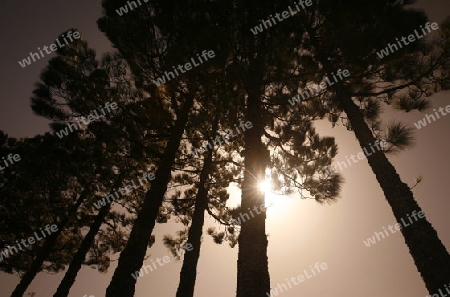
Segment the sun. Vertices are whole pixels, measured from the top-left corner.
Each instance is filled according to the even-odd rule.
[[[269,217],[276,216],[281,214],[289,209],[290,201],[289,197],[278,193],[274,190],[273,183],[271,179],[266,179],[259,182],[258,185],[258,189],[264,194],[265,198],[265,202],[268,212]]]
[[[266,179],[267,180],[262,181],[258,183],[258,189],[266,194],[272,190],[272,186],[271,181]]]
[[[264,203],[267,209],[267,218],[275,218],[286,213],[288,211],[289,211],[292,205],[291,197],[278,193],[274,188],[272,180],[268,179],[257,183],[257,189],[262,193],[264,193]],[[228,188],[230,195],[230,199],[227,203],[227,207],[235,207],[240,205],[242,192],[236,183],[232,183]]]

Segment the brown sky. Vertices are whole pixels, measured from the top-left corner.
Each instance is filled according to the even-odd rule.
[[[312,201],[300,200],[296,197],[284,198],[281,204],[268,212],[269,264],[272,287],[302,273],[304,269],[317,262],[327,262],[329,269],[279,295],[285,297],[425,297],[427,292],[400,233],[394,234],[370,247],[366,247],[362,241],[396,221],[366,161],[362,160],[341,172],[346,180],[341,197],[337,203],[320,206]],[[100,54],[110,49],[109,41],[97,30],[96,21],[101,14],[100,1],[61,1],[51,0],[31,1],[1,0],[0,5],[1,42],[1,73],[0,128],[13,137],[31,136],[48,131],[47,121],[32,114],[29,104],[29,97],[41,70],[49,60],[50,55],[24,68],[20,67],[18,62],[39,46],[49,45],[59,33],[70,27],[77,27],[89,43]],[[414,176],[423,175],[424,181],[413,191],[416,198],[446,246],[450,251],[450,209],[448,181],[450,142],[448,138],[450,115],[416,131],[416,146],[412,149],[390,158],[404,181],[412,185]],[[205,236],[200,258],[195,296],[229,297],[235,295],[237,248],[232,249],[225,245],[219,246],[213,243],[211,237]],[[174,296],[177,287],[181,262],[172,262],[139,279],[135,296]],[[105,274],[100,274],[95,270],[86,267],[82,269],[69,297],[81,297],[85,295],[103,296],[116,265],[112,263],[110,270]],[[328,122],[318,122],[317,126],[322,135],[336,135],[340,153],[336,159],[341,161],[351,154],[357,154],[360,150],[353,134],[342,127],[331,129]],[[63,275],[40,274],[29,288],[36,293],[35,297],[52,296]],[[450,12],[450,0],[423,0],[414,6],[425,9],[431,21],[441,22]],[[149,260],[170,254],[161,244],[162,235],[175,232],[180,226],[173,224],[164,224],[156,227],[157,244],[149,252]],[[411,125],[425,115],[418,112],[400,113],[385,108],[386,112],[383,117],[387,121],[395,118]],[[0,296],[9,296],[19,278],[0,272]],[[450,92],[443,92],[432,97],[433,108],[450,105]],[[206,225],[212,225],[209,217]]]

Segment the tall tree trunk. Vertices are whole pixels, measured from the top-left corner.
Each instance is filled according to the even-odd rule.
[[[73,258],[65,275],[57,289],[53,297],[64,297],[68,296],[69,292],[75,281],[77,275],[82,266],[88,252],[93,243],[96,236],[106,216],[109,212],[111,208],[112,203],[108,203],[104,206],[103,206],[97,214],[88,232],[84,238],[77,252]],[[124,173],[121,173],[115,183],[112,187],[111,194],[113,190],[121,185],[124,179]]]
[[[106,291],[105,297],[134,297],[136,279],[132,277],[132,273],[140,269],[143,263],[149,240],[154,228],[159,211],[171,177],[171,172],[184,131],[187,122],[189,117],[189,113],[193,105],[195,93],[194,91],[187,99],[182,109],[177,117],[173,131],[158,167],[155,177],[150,189],[146,194],[142,207],[135,221],[126,246],[121,253],[118,264],[111,281]]]
[[[193,250],[185,254],[182,267],[180,274],[180,282],[177,290],[176,297],[193,297],[196,279],[198,261],[200,254],[202,231],[204,223],[204,213],[208,205],[208,191],[206,187],[206,183],[212,168],[212,161],[213,151],[211,148],[206,155],[200,177],[194,212],[191,225],[189,230],[187,242],[191,244],[193,248]],[[214,136],[217,131],[218,121],[216,118],[213,124],[211,136]]]
[[[367,157],[370,166],[375,175],[377,180],[380,185],[398,223],[404,225],[403,222],[411,225],[401,229],[403,235],[406,243],[413,258],[416,266],[421,275],[430,294],[436,294],[439,289],[443,289],[444,284],[450,283],[450,256],[442,242],[440,240],[436,231],[426,217],[416,220],[414,218],[411,224],[407,218],[415,212],[423,211],[415,200],[412,192],[408,186],[402,182],[393,165],[391,164],[382,151],[378,151]],[[360,144],[361,148],[368,148],[370,143],[374,143],[375,140],[362,115],[358,107],[352,100],[346,89],[341,88],[338,95],[342,103],[343,108],[348,117],[355,134]]]
[[[75,281],[76,277],[78,273],[81,268],[87,254],[94,241],[96,235],[97,235],[100,228],[106,216],[109,212],[111,207],[111,203],[109,203],[102,207],[96,216],[88,232],[84,238],[77,252],[73,258],[65,275],[57,289],[53,297],[67,297],[71,288]]]
[[[424,217],[414,222],[401,230],[410,253],[414,260],[416,266],[430,294],[434,294],[446,284],[450,282],[450,256],[445,247],[440,240],[436,231],[426,217]],[[398,223],[404,225],[403,221],[409,222],[408,217],[414,213],[422,211],[415,199],[411,190],[401,179],[397,173],[395,168],[380,149],[367,157],[368,162],[380,185]],[[343,86],[340,81],[333,87],[336,91],[337,99],[342,105],[361,148],[368,148],[371,144],[375,143],[375,139],[364,118],[358,107],[353,101],[347,87]],[[312,42],[317,52],[317,56],[324,67],[325,71],[330,75],[333,69],[325,54],[321,52],[320,44],[313,31],[309,30],[309,34]]]
[[[12,293],[10,297],[22,297],[25,292],[35,277],[39,272],[45,260],[48,256],[57,241],[58,236],[59,236],[71,219],[87,196],[87,190],[85,190],[82,195],[78,198],[75,204],[70,209],[67,217],[63,219],[59,225],[57,231],[49,235],[41,249],[37,253],[36,257],[32,263],[30,267],[23,276],[21,280]]]
[[[241,206],[243,217],[246,218],[244,213],[248,215],[249,219],[243,220],[238,241],[239,248],[237,266],[237,297],[265,297],[270,290],[270,279],[268,269],[267,249],[268,243],[265,228],[266,211],[254,210],[254,207],[259,208],[264,202],[264,193],[258,189],[258,181],[263,180],[265,176],[266,158],[266,151],[261,139],[264,129],[261,116],[262,114],[262,107],[259,95],[258,88],[248,88],[248,94],[246,112],[247,119],[253,124],[253,128],[244,132],[245,148],[245,158],[244,165],[245,167],[244,178],[242,185],[242,199]],[[254,217],[249,216],[253,213]]]

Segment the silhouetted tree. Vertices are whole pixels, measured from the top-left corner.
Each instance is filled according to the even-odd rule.
[[[313,7],[306,17],[296,20],[302,40],[300,55],[312,56],[319,65],[318,78],[325,76],[331,77],[339,69],[347,69],[352,74],[349,78],[337,82],[330,87],[323,103],[331,114],[330,119],[334,123],[338,120],[340,111],[344,111],[348,119],[348,128],[353,130],[362,149],[368,149],[376,140],[384,137],[390,144],[388,151],[396,151],[412,146],[411,129],[397,123],[389,126],[387,133],[381,133],[378,115],[380,111],[380,102],[391,104],[400,109],[408,111],[415,109],[422,110],[429,105],[423,97],[428,96],[445,84],[445,76],[439,78],[449,61],[448,56],[425,45],[422,38],[381,59],[376,55],[377,51],[384,48],[390,43],[396,43],[395,39],[411,34],[427,21],[423,12],[412,10],[405,10],[405,5],[414,1],[386,1],[378,0],[369,4],[356,1],[322,1]],[[437,292],[443,283],[450,281],[450,256],[440,240],[436,231],[425,217],[401,230],[409,250],[430,294]],[[408,186],[402,181],[382,150],[378,150],[367,156],[368,162],[380,185],[398,223],[402,224],[402,219],[406,219],[408,215],[422,211]]]

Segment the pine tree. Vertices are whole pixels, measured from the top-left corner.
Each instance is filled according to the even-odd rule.
[[[381,123],[378,117],[381,101],[407,111],[415,109],[422,110],[429,105],[423,97],[431,95],[435,89],[445,84],[445,75],[440,79],[435,75],[448,66],[448,55],[426,46],[422,39],[412,43],[382,59],[375,55],[376,50],[383,48],[390,42],[394,43],[396,39],[410,34],[428,21],[422,12],[404,10],[404,5],[412,1],[400,1],[395,3],[379,0],[370,4],[353,1],[338,4],[332,1],[321,1],[308,16],[298,21],[298,30],[304,35],[303,52],[313,56],[321,68],[320,75],[330,77],[340,69],[346,69],[351,73],[350,77],[331,86],[323,102],[330,113],[330,118],[334,124],[343,110],[348,118],[348,128],[353,130],[362,150],[384,137],[390,144],[387,151],[394,152],[410,147],[412,143],[411,129],[399,123],[388,126],[388,131],[384,133],[380,132]],[[401,231],[418,270],[431,294],[437,292],[442,285],[450,280],[450,256],[429,221],[424,217]],[[402,181],[382,150],[378,150],[367,156],[368,162],[380,185],[398,223],[414,212],[418,213],[422,211],[409,187]],[[368,24],[367,19],[373,20]]]
[[[151,93],[163,91],[169,95],[183,91],[180,87],[198,83],[196,79],[201,78],[200,84],[210,87],[215,85],[212,74],[227,73],[226,83],[230,88],[237,89],[236,105],[233,109],[235,123],[250,121],[253,127],[244,132],[245,145],[244,150],[245,162],[243,188],[243,209],[258,207],[264,202],[264,195],[257,190],[258,181],[264,180],[265,170],[269,165],[271,157],[267,147],[261,139],[272,128],[281,129],[275,118],[281,114],[278,109],[286,111],[287,102],[279,101],[282,87],[277,87],[270,100],[262,101],[265,89],[288,78],[290,85],[293,80],[292,76],[284,70],[290,63],[288,57],[294,57],[291,50],[284,48],[281,52],[277,51],[280,44],[293,43],[288,31],[276,31],[281,34],[276,40],[270,40],[268,35],[261,41],[255,41],[248,28],[249,24],[267,16],[272,9],[277,9],[288,3],[274,5],[265,2],[263,9],[259,8],[254,12],[259,3],[244,4],[192,1],[183,4],[154,1],[135,11],[119,18],[113,10],[124,1],[103,1],[106,16],[99,20],[100,27],[119,49],[129,64],[141,87]],[[264,229],[265,221],[265,213],[241,225],[241,236],[238,284],[238,296],[249,296],[264,295],[270,288],[267,266],[267,241]],[[145,252],[144,238],[153,228],[157,210],[162,200],[158,195],[153,210],[141,211],[147,215],[147,222],[141,224],[142,220],[138,217],[136,224],[149,226],[127,244],[127,248],[122,252],[118,267],[108,290],[107,296],[131,296],[134,289],[134,280],[128,276],[140,268]],[[214,48],[218,53],[208,69],[209,77],[200,76],[192,70],[158,88],[156,92],[151,79],[173,66],[167,61],[182,60],[186,53],[205,48]],[[290,143],[294,137],[290,136],[280,136],[279,142],[300,154],[300,150],[317,150],[306,141],[294,149]],[[337,192],[320,193],[316,190],[315,196],[319,200],[333,199]],[[284,131],[295,131],[299,127],[291,128],[284,124]],[[176,107],[177,100],[169,97],[171,104]],[[166,187],[168,180],[163,179],[161,187]],[[321,166],[328,166],[327,161],[322,160]],[[136,39],[144,46],[135,46]],[[310,178],[311,191],[315,180]],[[326,149],[328,153],[334,151],[331,146]],[[311,133],[311,138],[316,139],[315,133]],[[336,185],[340,180],[333,177]],[[196,96],[202,98],[202,92]],[[274,102],[276,106],[269,108]],[[130,35],[125,32],[135,32]]]

